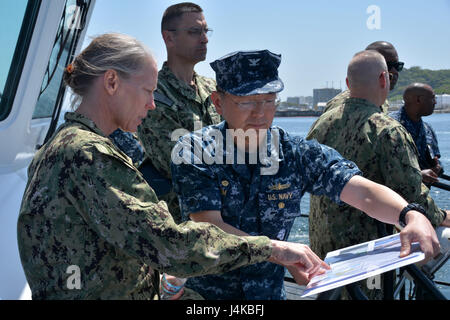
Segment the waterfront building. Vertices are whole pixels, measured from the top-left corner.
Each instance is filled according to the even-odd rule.
[[[436,95],[436,109],[449,109],[450,107],[450,94],[439,94],[441,95]]]
[[[319,102],[327,102],[333,98],[337,95],[342,91],[341,89],[329,88],[323,88],[321,89],[313,89],[313,107],[315,110]]]

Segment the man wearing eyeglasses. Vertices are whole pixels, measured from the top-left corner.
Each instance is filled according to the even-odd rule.
[[[368,45],[365,50],[373,50],[379,52],[385,58],[389,73],[390,73],[390,92],[394,89],[396,84],[398,80],[399,72],[403,70],[404,63],[399,61],[398,53],[395,48],[391,43],[384,41],[377,41]],[[337,106],[340,106],[350,95],[350,91],[347,89],[329,101],[327,103],[324,112],[325,112]],[[382,111],[388,114],[389,104],[388,100],[386,100],[381,106]]]
[[[274,240],[287,240],[295,219],[300,216],[300,200],[305,192],[326,196],[338,203],[347,203],[360,208],[375,218],[391,224],[398,222],[400,211],[408,204],[391,190],[360,177],[361,173],[354,163],[345,159],[334,150],[315,141],[307,141],[299,137],[292,137],[281,128],[272,126],[277,104],[277,95],[284,87],[277,70],[282,57],[267,50],[234,52],[210,64],[216,73],[217,90],[211,94],[213,102],[225,121],[182,136],[172,151],[172,174],[174,189],[179,197],[181,210],[185,220],[213,223],[228,233],[239,235],[265,235]],[[186,284],[207,299],[248,300],[286,299],[283,281],[285,272],[284,267],[270,263],[260,263],[250,267],[245,267],[220,275],[212,275],[190,278]],[[413,232],[424,245],[437,241],[432,227],[421,213],[415,212],[410,214],[419,220],[408,225],[409,232]],[[310,279],[310,275],[288,268],[298,284],[306,284]],[[423,235],[429,233],[435,241],[424,240]],[[408,248],[408,235],[403,234],[404,245]],[[215,253],[211,252],[211,259],[215,259]]]
[[[381,54],[372,50],[366,50],[355,55],[348,66],[347,75],[347,83],[350,97],[341,104],[322,114],[312,126],[306,139],[314,139],[335,149],[345,158],[354,161],[368,179],[386,186],[395,191],[410,203],[415,203],[415,208],[424,212],[433,227],[450,225],[448,213],[437,206],[429,194],[429,189],[421,183],[422,179],[417,159],[417,150],[411,137],[404,127],[381,110],[380,106],[385,100],[391,86],[385,60]],[[392,226],[380,222],[366,215],[358,209],[347,206],[340,206],[324,196],[310,195],[309,231],[311,248],[322,258],[330,251],[368,241],[393,233]],[[363,281],[361,285],[371,299],[383,298],[380,288],[368,290],[367,283]],[[386,280],[388,286],[391,280]]]
[[[438,159],[441,157],[436,135],[430,124],[422,120],[422,117],[431,115],[434,111],[436,100],[434,92],[431,86],[421,83],[413,83],[406,88],[403,95],[404,105],[397,111],[389,115],[400,122],[407,130],[411,134],[419,153],[419,164],[422,174],[423,182],[428,185],[438,181],[438,176],[443,170],[443,169]]]
[[[149,183],[155,191],[160,200],[165,200],[176,223],[181,221],[177,197],[171,190],[170,154],[175,142],[171,140],[172,133],[179,129],[184,129],[190,132],[204,125],[219,123],[221,119],[215,109],[210,97],[211,92],[215,90],[215,81],[197,74],[194,70],[195,64],[205,60],[207,52],[207,44],[212,31],[208,26],[201,7],[193,3],[185,2],[169,6],[164,12],[161,24],[161,30],[167,51],[167,58],[158,74],[157,90],[154,94],[156,109],[151,111],[138,128],[138,136],[145,150],[145,160],[140,169]]]

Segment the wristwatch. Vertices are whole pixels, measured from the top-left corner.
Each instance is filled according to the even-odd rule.
[[[403,229],[406,225],[406,219],[405,221],[406,213],[409,211],[413,210],[417,211],[421,213],[426,217],[428,218],[427,214],[424,208],[420,205],[416,203],[411,203],[401,210],[399,217],[399,224]]]

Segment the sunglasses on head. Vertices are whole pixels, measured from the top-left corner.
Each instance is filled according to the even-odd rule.
[[[400,61],[396,62],[387,62],[387,66],[389,71],[391,68],[395,68],[398,72],[402,71],[402,70],[404,66],[404,62],[399,62]]]

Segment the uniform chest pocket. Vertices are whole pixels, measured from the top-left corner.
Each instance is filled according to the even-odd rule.
[[[291,189],[292,190],[286,189],[287,190],[275,191],[271,191],[259,193],[259,204],[261,227],[262,233],[272,239],[276,239],[286,241],[294,222],[295,218],[301,216],[300,206],[301,194],[299,190]]]
[[[259,194],[259,203],[261,212],[265,212],[264,213],[261,218],[268,217],[274,215],[278,217],[293,218],[300,216],[300,204],[301,196],[300,191],[296,189],[291,190],[272,191],[264,192]]]

